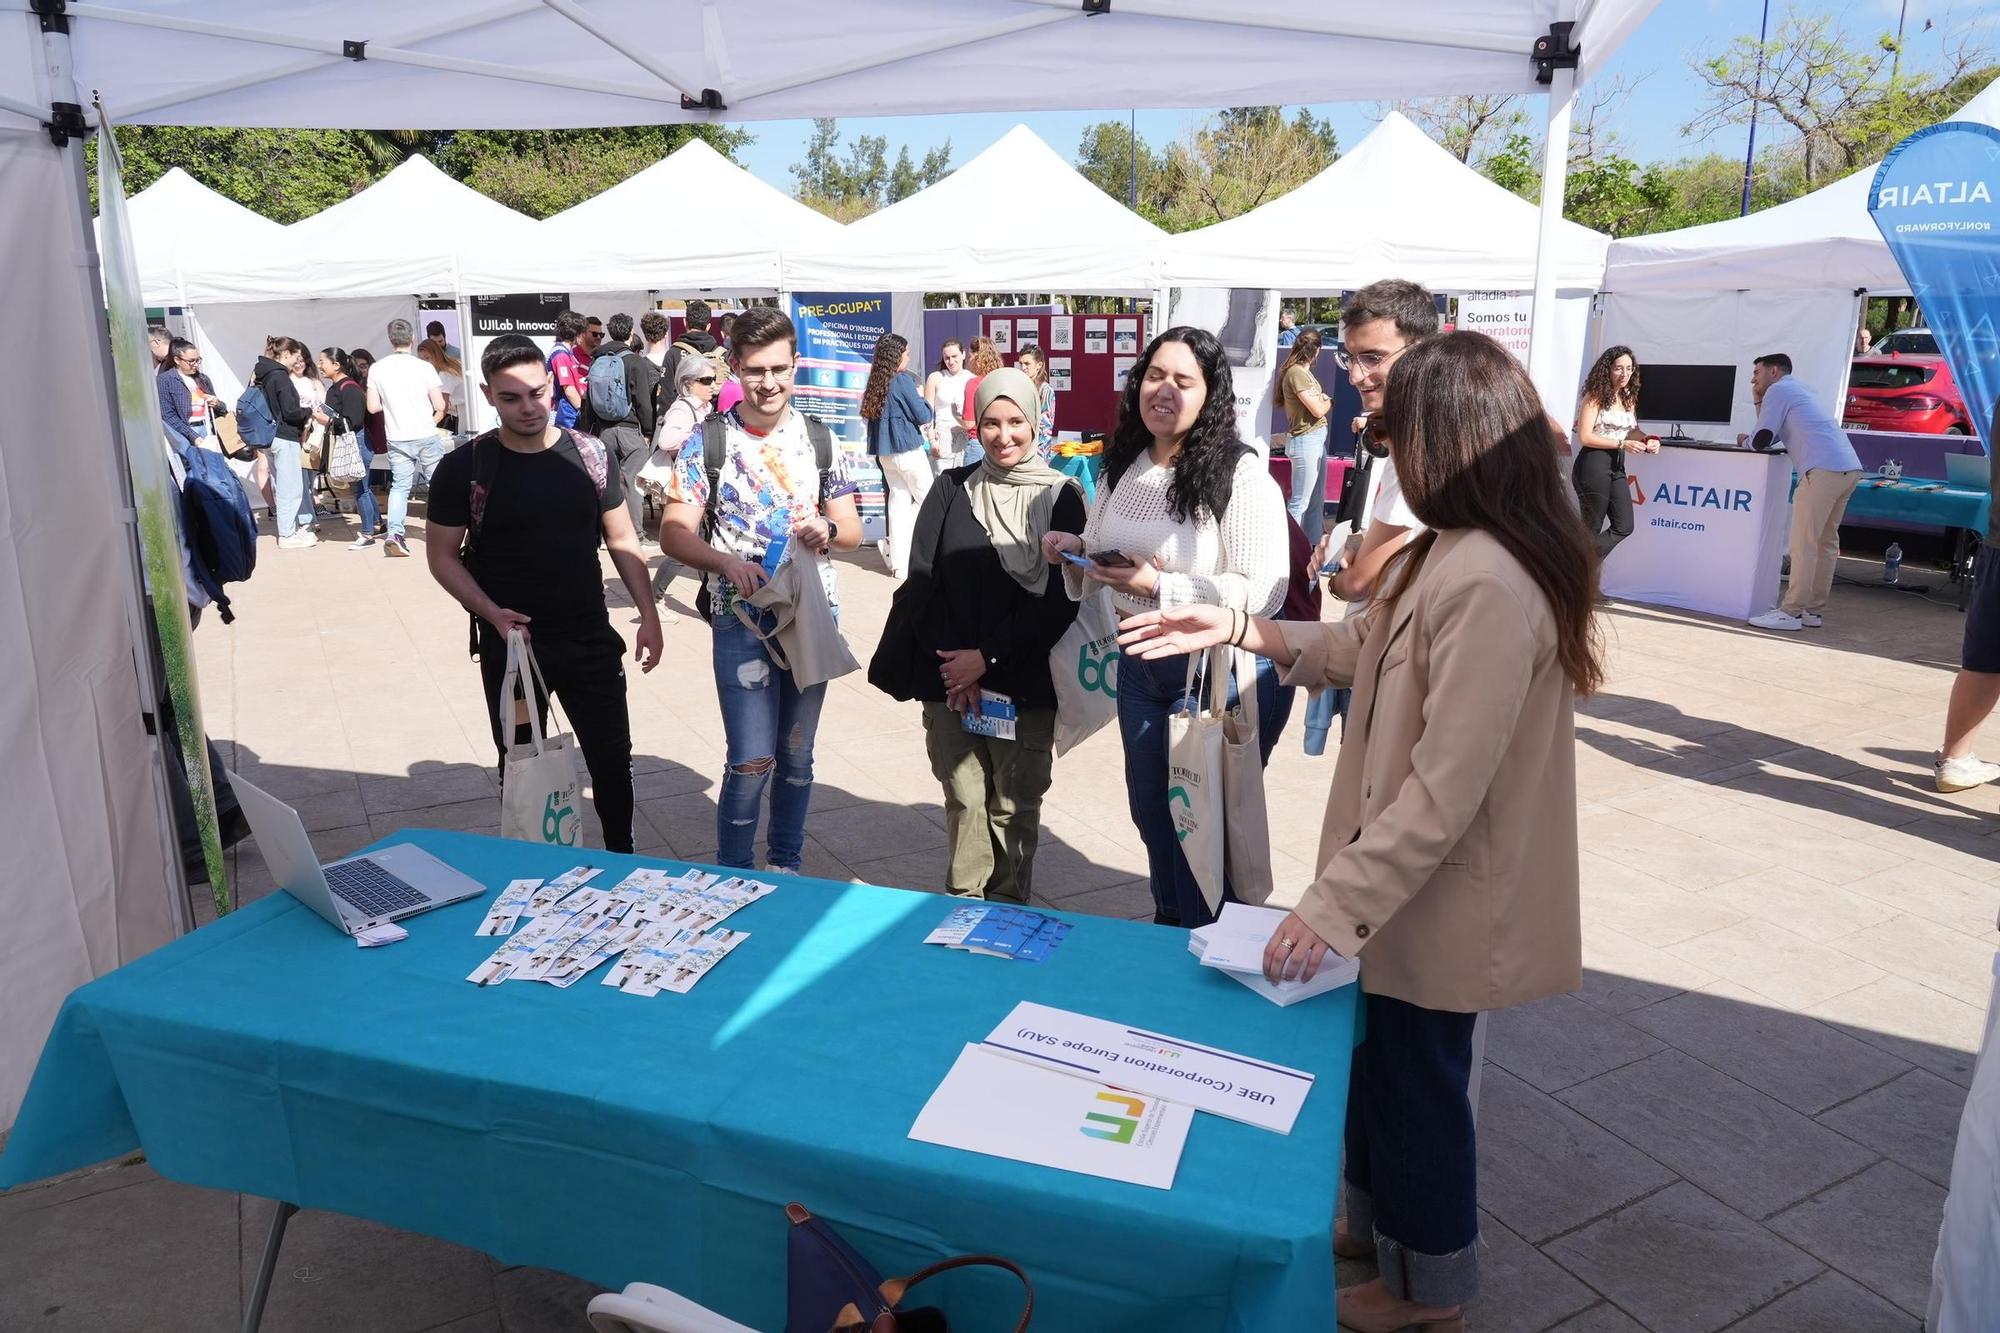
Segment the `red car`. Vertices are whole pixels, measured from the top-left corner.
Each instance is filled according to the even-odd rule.
[[[1844,428],[1862,430],[1963,435],[1971,432],[1969,417],[1962,396],[1942,355],[1909,354],[1861,357],[1853,360],[1843,414]]]

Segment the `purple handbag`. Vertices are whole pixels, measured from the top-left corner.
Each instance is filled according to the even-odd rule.
[[[1034,1304],[1033,1286],[1022,1269],[1008,1260],[991,1256],[960,1256],[935,1263],[906,1278],[887,1280],[830,1226],[817,1218],[800,1204],[790,1203],[785,1210],[791,1225],[788,1235],[788,1313],[785,1333],[948,1333],[948,1322],[943,1312],[933,1307],[905,1308],[902,1301],[911,1288],[932,1277],[955,1268],[978,1266],[998,1267],[1014,1274],[1026,1289],[1026,1304],[1016,1326],[1016,1333],[1028,1331]]]

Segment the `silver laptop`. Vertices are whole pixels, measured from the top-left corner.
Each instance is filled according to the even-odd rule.
[[[1956,488],[1979,491],[1989,491],[1991,480],[1991,461],[1984,455],[1949,453],[1944,455],[1947,483]]]
[[[228,775],[260,851],[280,887],[346,934],[481,895],[487,887],[412,844],[400,844],[321,865],[296,810],[230,771]]]

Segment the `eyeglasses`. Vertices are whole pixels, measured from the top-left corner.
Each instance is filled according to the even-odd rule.
[[[202,359],[200,356],[183,356],[177,359],[180,364],[192,366],[200,364]]]
[[[1387,351],[1371,351],[1353,354],[1343,345],[1337,345],[1333,350],[1334,359],[1342,370],[1350,370],[1358,364],[1366,374],[1375,374],[1408,349],[1410,345]]]
[[[752,383],[763,381],[782,383],[792,378],[795,368],[792,364],[783,366],[766,368],[740,368],[737,373],[741,380]]]

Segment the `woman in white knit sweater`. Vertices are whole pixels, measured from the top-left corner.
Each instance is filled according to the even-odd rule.
[[[1081,537],[1053,532],[1043,540],[1049,560],[1062,566],[1070,594],[1079,599],[1098,584],[1109,588],[1120,617],[1192,603],[1219,605],[1255,616],[1271,616],[1283,602],[1290,570],[1286,502],[1262,460],[1237,437],[1231,374],[1218,339],[1204,330],[1175,326],[1153,340],[1127,377],[1117,428],[1106,449],[1102,482]],[[1215,919],[1180,849],[1168,804],[1167,720],[1186,698],[1187,659],[1121,660],[1117,695],[1131,816],[1147,849],[1156,922],[1193,928]],[[1257,679],[1260,738],[1265,760],[1288,716],[1292,697],[1267,664],[1260,663]],[[1063,557],[1097,557],[1085,568]]]

